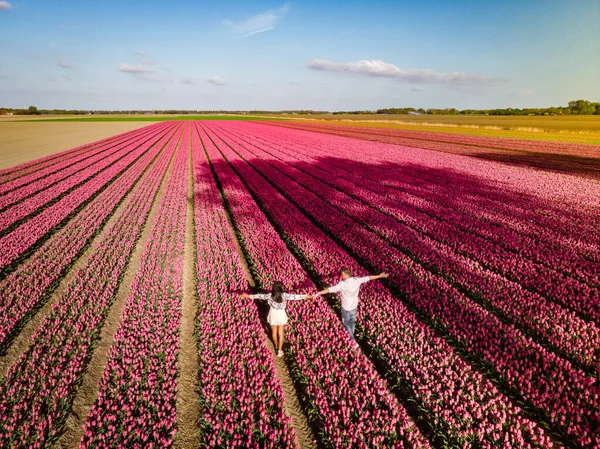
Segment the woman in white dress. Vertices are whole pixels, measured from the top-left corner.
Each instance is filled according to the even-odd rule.
[[[267,320],[271,327],[273,341],[277,350],[277,356],[282,358],[283,354],[282,348],[284,339],[284,329],[287,324],[288,318],[285,310],[287,301],[294,300],[311,299],[313,295],[302,295],[285,293],[284,285],[280,282],[274,282],[271,293],[249,295],[247,294],[240,295],[246,299],[250,298],[268,301],[270,308],[267,318]]]

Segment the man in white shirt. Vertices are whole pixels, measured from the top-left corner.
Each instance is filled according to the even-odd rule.
[[[351,270],[347,268],[340,269],[341,277],[341,281],[335,285],[318,292],[316,296],[331,293],[339,292],[341,296],[341,312],[343,325],[349,333],[355,347],[358,347],[354,335],[356,319],[356,314],[358,303],[358,297],[360,285],[369,281],[388,277],[387,273],[362,277],[353,277]]]

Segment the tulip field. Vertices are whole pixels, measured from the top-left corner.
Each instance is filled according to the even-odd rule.
[[[164,121],[0,171],[0,403],[0,447],[158,448],[185,447],[182,427],[193,429],[184,439],[202,448],[600,448],[600,196],[599,147],[471,136],[434,141],[430,134],[398,135],[386,130],[354,131],[341,127],[264,121]],[[274,357],[264,305],[240,294],[268,290],[276,279],[296,293],[314,293],[339,281],[339,268],[348,266],[357,276],[387,272],[390,278],[365,284],[360,292],[355,348],[340,320],[340,298],[333,294],[289,303],[284,358]],[[193,347],[192,386],[182,379],[181,348]],[[187,341],[181,330],[185,301],[193,301],[194,328]],[[196,410],[196,418],[182,417],[181,402]],[[508,158],[481,156],[500,152]]]

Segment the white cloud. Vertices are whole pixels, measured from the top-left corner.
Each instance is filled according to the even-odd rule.
[[[445,73],[427,69],[404,69],[380,60],[361,60],[357,62],[345,63],[338,63],[322,59],[312,59],[306,64],[310,69],[317,70],[354,73],[371,77],[380,77],[396,79],[413,83],[432,84],[461,85],[478,85],[493,84],[504,80],[500,78],[490,78],[475,74],[463,72],[457,72]]]
[[[144,66],[143,66],[121,63],[118,68],[118,72],[119,71],[126,73],[129,73],[135,76],[147,73],[151,73],[154,71]]]
[[[170,80],[159,79],[155,77],[148,75],[154,73],[154,70],[144,66],[140,65],[136,65],[124,63],[121,63],[118,68],[118,71],[130,74],[139,80],[158,83]]]
[[[195,84],[195,80],[193,78],[189,77],[185,78],[182,78],[180,81],[180,83],[184,84],[189,85]]]
[[[411,88],[411,92],[420,92],[425,90],[425,89],[419,86],[415,86]]]
[[[58,66],[62,68],[69,69],[73,68],[73,65],[62,60],[59,60],[57,63]]]
[[[221,78],[217,76],[214,76],[206,80],[208,83],[219,86],[222,86],[227,84],[227,82]]]
[[[290,9],[290,5],[287,3],[280,7],[263,12],[250,17],[240,22],[234,22],[229,20],[225,20],[221,23],[226,27],[241,35],[247,37],[267,31],[272,30],[279,21]]]
[[[6,1],[0,1],[0,10],[8,10],[12,8],[12,4]]]

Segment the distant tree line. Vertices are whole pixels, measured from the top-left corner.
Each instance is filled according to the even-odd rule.
[[[552,116],[575,115],[600,115],[600,102],[593,102],[585,100],[576,100],[568,102],[568,106],[555,106],[544,108],[522,108],[484,109],[472,109],[458,110],[454,108],[436,109],[394,108],[380,109],[375,112],[378,114],[404,114],[415,113],[437,115],[500,115],[504,116],[515,115]]]
[[[430,109],[408,107],[400,108],[388,108],[372,110],[337,111],[333,112],[314,110],[283,110],[277,111],[259,110],[237,111],[215,110],[84,110],[63,110],[59,109],[39,110],[34,106],[24,109],[0,108],[0,115],[12,114],[17,115],[100,115],[117,114],[144,114],[148,115],[175,114],[181,115],[192,114],[227,114],[250,115],[262,115],[266,114],[289,115],[350,114],[354,115],[383,114],[404,114],[451,115],[481,115],[504,116],[520,115],[543,116],[586,115],[600,115],[600,102],[593,102],[585,100],[575,100],[569,102],[567,106],[555,106],[544,108],[525,108],[481,109],[469,109],[459,110],[455,108]]]

